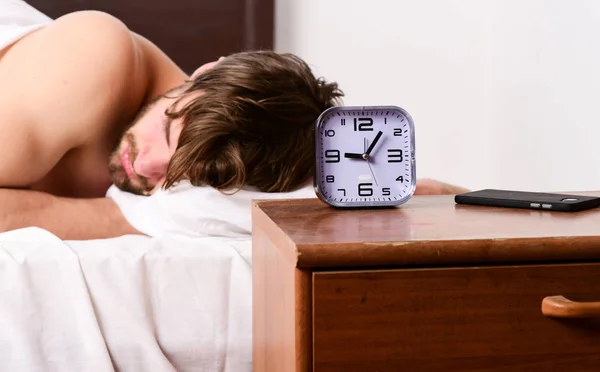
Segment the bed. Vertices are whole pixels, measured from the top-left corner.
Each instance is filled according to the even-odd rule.
[[[62,241],[45,230],[33,227],[0,234],[0,371],[38,372],[67,371],[228,371],[243,372],[252,370],[251,309],[252,296],[251,223],[251,199],[305,197],[314,195],[309,185],[293,193],[267,195],[245,189],[231,198],[208,188],[197,188],[183,182],[172,190],[159,192],[151,197],[139,197],[110,188],[108,196],[116,200],[130,223],[150,236],[132,235],[112,239],[81,241]],[[89,9],[105,11],[119,17],[131,28],[156,43],[188,72],[219,56],[242,50],[270,48],[272,44],[273,0],[173,0],[169,1],[147,0],[32,0],[28,2],[54,18],[70,11]]]

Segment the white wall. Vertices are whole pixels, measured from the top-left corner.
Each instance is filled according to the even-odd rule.
[[[319,74],[338,82],[346,94],[344,103],[350,105],[394,104],[405,108],[415,119],[417,146],[417,169],[419,177],[432,177],[475,189],[488,187],[544,191],[600,189],[600,9],[598,0],[276,0],[276,50],[295,53],[306,60]]]

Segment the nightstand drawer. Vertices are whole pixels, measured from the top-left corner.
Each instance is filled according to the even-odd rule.
[[[460,268],[379,270],[365,271],[314,272],[313,277],[313,359],[314,371],[487,371],[600,371],[600,316],[575,319],[549,317],[541,313],[541,301],[548,296],[563,296],[574,301],[600,301],[600,263],[582,264],[533,265]]]

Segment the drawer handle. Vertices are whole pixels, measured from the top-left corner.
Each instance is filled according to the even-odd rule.
[[[550,317],[561,318],[583,318],[600,317],[600,302],[580,302],[572,301],[562,296],[548,296],[543,299],[541,307],[543,315]]]

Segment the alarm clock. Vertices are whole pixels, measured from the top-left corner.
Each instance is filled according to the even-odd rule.
[[[325,110],[317,119],[315,130],[315,171],[314,184],[315,192],[319,199],[334,207],[345,208],[394,207],[402,204],[412,198],[416,185],[415,142],[413,118],[403,109],[396,106],[336,106]]]

